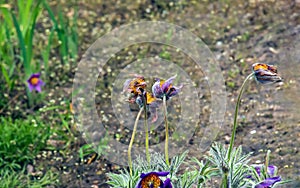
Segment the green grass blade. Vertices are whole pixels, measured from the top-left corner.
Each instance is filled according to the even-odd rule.
[[[48,67],[49,59],[51,51],[51,47],[54,34],[55,29],[53,28],[55,27],[53,27],[50,32],[49,38],[48,39],[48,43],[46,49],[42,51],[42,56],[44,64],[44,66],[46,74],[48,74]]]
[[[31,22],[31,27],[28,33],[27,31],[25,37],[25,41],[27,52],[27,62],[29,62],[30,63],[32,58],[33,40],[34,33],[36,22],[38,16],[41,11],[41,6],[40,8],[41,0],[39,0],[33,11]]]
[[[30,64],[31,63],[27,62],[27,59],[26,48],[23,36],[21,31],[20,26],[16,18],[16,17],[12,11],[11,14],[13,21],[17,34],[17,35],[19,42],[21,51],[21,55],[23,59],[23,61],[25,72],[26,77],[30,77],[29,76],[31,73],[31,69]]]
[[[67,26],[66,22],[64,18],[61,10],[59,10],[59,17],[60,29],[58,31],[59,39],[61,42],[60,48],[62,57],[63,59],[64,64],[68,55],[68,34],[66,29],[64,29],[68,27]]]

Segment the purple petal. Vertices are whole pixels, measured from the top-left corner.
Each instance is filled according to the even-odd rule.
[[[158,176],[166,176],[170,173],[168,172],[150,172],[146,174],[144,173],[141,174],[140,178],[143,178],[147,176],[152,174]]]
[[[31,75],[33,77],[40,78],[41,73],[40,75],[40,73],[35,73]]]
[[[255,79],[262,84],[268,84],[276,82],[281,82],[282,80],[282,78],[281,77],[276,74],[278,73],[274,73],[268,70],[259,69],[253,72],[255,72]]]
[[[260,176],[262,167],[264,166],[262,165],[252,165],[257,173],[258,175],[259,176]]]
[[[168,172],[152,172],[152,174],[154,174],[158,176],[166,176],[170,173]],[[150,173],[149,172],[149,174],[150,174]]]
[[[39,78],[38,84],[36,85],[44,86],[46,84],[41,80]]]
[[[183,86],[182,85],[178,87],[173,86],[175,87],[170,88],[168,95],[167,93],[167,98],[170,98],[178,94],[181,89]]]
[[[168,178],[164,181],[163,186],[163,188],[172,188],[172,186],[170,178]]]
[[[176,77],[177,75],[174,76],[168,79],[163,83],[161,87],[164,93],[166,93],[168,90],[173,81]]]
[[[30,92],[33,92],[31,91],[35,88],[34,87],[29,81],[28,83],[28,87]]]
[[[36,85],[35,88],[36,91],[41,92],[41,86],[40,85]]]
[[[131,81],[132,80],[128,79],[124,82],[123,87],[123,92],[127,91],[129,89],[129,85]]]
[[[277,169],[277,167],[273,165],[269,165],[267,169],[267,172],[270,177],[274,177],[272,176],[276,175]]]
[[[140,178],[143,178],[147,176],[148,175],[150,174],[148,173],[149,174],[142,173],[140,176]]]
[[[157,98],[161,98],[163,94],[163,91],[161,87],[160,86],[160,81],[159,80],[155,82],[152,87],[152,91],[153,95]]]
[[[27,81],[28,82],[33,78],[40,78],[40,73],[33,73],[35,74],[31,74],[31,75]]]
[[[139,108],[142,108],[143,106],[143,100],[141,96],[140,95],[136,98],[135,102],[138,104]]]
[[[39,80],[36,86],[35,85],[35,89],[39,92],[41,92],[41,86],[45,85],[43,81],[39,79]]]
[[[175,75],[166,80],[166,82],[168,82],[172,83],[173,81],[177,76],[178,75]]]
[[[146,177],[150,175],[162,176],[166,176],[170,173],[168,172],[150,172],[146,174],[144,173],[141,174],[140,177],[141,178],[138,183],[136,187],[137,188],[141,188],[142,184],[141,186],[142,182],[142,180]]]
[[[255,188],[266,188],[270,187],[276,183],[277,182],[281,181],[281,177],[279,176],[276,177],[268,178],[256,185],[255,184]]]

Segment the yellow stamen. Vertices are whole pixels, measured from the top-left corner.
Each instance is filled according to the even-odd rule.
[[[254,68],[254,72],[255,71],[259,69],[269,70],[268,69],[268,65],[264,64],[256,64],[258,65],[254,66],[253,70]]]
[[[30,83],[33,85],[37,85],[39,80],[39,78],[34,77],[30,79]]]
[[[156,99],[152,94],[147,92],[147,97],[146,95],[147,99],[147,104],[150,104],[156,100]]]
[[[144,188],[150,188],[150,186],[151,184],[153,188],[159,188],[160,184],[161,184],[161,180],[160,179],[157,175],[151,174],[149,175],[142,180],[141,187]]]

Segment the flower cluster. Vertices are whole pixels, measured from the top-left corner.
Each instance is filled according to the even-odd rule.
[[[147,85],[144,77],[140,75],[134,75],[135,78],[131,79],[125,81],[123,88],[123,91],[128,91],[126,92],[132,93],[131,94],[128,100],[129,103],[136,103],[141,109],[143,106],[145,102],[147,107],[147,108],[153,117],[152,122],[155,122],[157,119],[157,114],[156,110],[159,106],[164,96],[166,97],[166,100],[168,100],[172,97],[178,94],[182,86],[178,87],[172,85],[173,80],[176,78],[176,75],[166,80],[160,79],[156,79],[156,82],[153,84],[152,89],[152,93],[147,91],[146,89]]]
[[[147,91],[146,82],[144,76],[135,75],[135,78],[126,81],[124,85],[124,91],[130,92],[129,102],[136,104],[141,108],[136,120],[136,123],[144,109],[149,109],[152,115],[152,110],[157,108],[161,101],[163,100],[165,128],[165,155],[161,157],[154,156],[150,157],[149,152],[148,128],[145,114],[145,141],[147,161],[137,160],[137,165],[133,168],[131,157],[131,150],[137,124],[135,123],[128,151],[128,156],[130,173],[118,175],[111,174],[109,184],[119,187],[126,187],[129,182],[120,182],[119,179],[123,179],[124,175],[128,176],[128,180],[133,181],[133,185],[137,188],[161,188],[184,187],[194,185],[201,187],[210,179],[217,176],[221,176],[221,183],[220,187],[241,187],[264,188],[270,188],[289,183],[288,180],[282,180],[281,176],[277,176],[277,167],[269,164],[269,159],[270,151],[268,151],[265,164],[261,165],[248,165],[249,158],[251,154],[243,154],[241,146],[236,148],[234,146],[235,135],[237,126],[238,111],[245,85],[249,81],[254,77],[256,81],[262,84],[268,84],[282,81],[282,78],[278,75],[276,66],[260,63],[256,63],[252,65],[252,73],[247,76],[241,87],[236,104],[233,127],[230,141],[228,149],[224,144],[216,144],[212,145],[208,156],[206,156],[207,161],[204,163],[194,159],[199,166],[200,170],[190,171],[186,171],[182,176],[177,176],[176,170],[183,161],[186,155],[175,156],[169,164],[168,141],[169,140],[168,131],[167,105],[166,101],[178,94],[182,87],[177,87],[172,84],[176,76],[174,76],[166,80],[156,79],[151,89],[152,93]],[[159,163],[153,164],[153,157]],[[170,171],[173,176],[168,177]],[[139,181],[137,179],[141,173]],[[148,165],[143,165],[148,162]]]

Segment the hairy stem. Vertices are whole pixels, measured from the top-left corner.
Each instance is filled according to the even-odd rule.
[[[166,97],[165,95],[163,98],[164,113],[165,129],[166,133],[165,142],[165,155],[166,163],[169,167],[170,164],[169,162],[168,147],[169,134],[168,127],[167,112]]]
[[[232,131],[230,143],[227,155],[228,162],[230,160],[231,154],[233,148],[235,136],[237,125],[237,119],[239,106],[241,99],[242,94],[247,81],[255,74],[253,73],[251,73],[251,74],[247,76],[247,77],[244,81],[241,87],[236,104],[234,118],[233,129]]]

